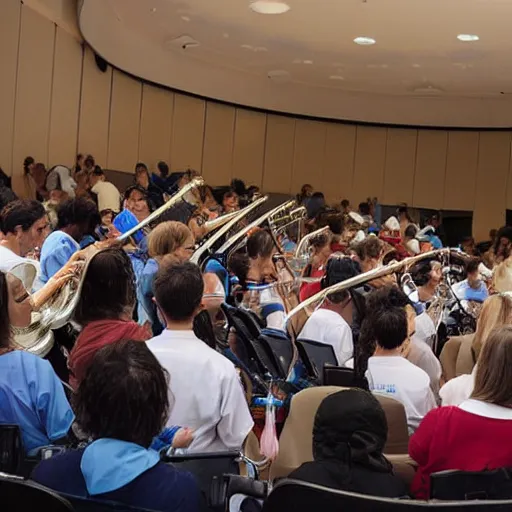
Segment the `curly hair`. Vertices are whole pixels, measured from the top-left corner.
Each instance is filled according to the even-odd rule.
[[[145,344],[141,342],[128,340],[114,343],[105,346],[96,353],[85,378],[81,382],[72,400],[77,420],[86,433],[94,439],[109,438],[135,443],[144,447],[149,447],[154,436],[158,435],[165,425],[170,412],[169,395],[169,375]]]
[[[111,319],[118,319],[124,314],[131,313],[134,307],[136,295],[135,290],[135,276],[129,256],[120,248],[110,248],[102,251],[93,256],[87,267],[79,300],[74,315],[75,320],[83,326],[94,320]]]
[[[57,230],[74,224],[84,226],[87,232],[93,231],[101,222],[101,218],[97,207],[93,201],[85,198],[68,199],[59,206],[57,212],[58,221]]]

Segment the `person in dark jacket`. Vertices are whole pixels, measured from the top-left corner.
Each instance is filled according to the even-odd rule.
[[[289,478],[303,481],[334,489],[381,497],[401,497],[407,495],[407,487],[401,479],[393,474],[392,465],[382,453],[387,439],[388,428],[385,414],[377,399],[369,392],[354,388],[334,393],[325,398],[320,405],[316,414],[313,433],[313,451],[314,461],[305,463],[290,474]]]
[[[74,398],[74,406],[80,426],[94,441],[82,449],[70,450],[41,462],[32,473],[33,480],[60,493],[83,498],[112,501],[137,508],[166,512],[198,512],[201,498],[197,483],[192,475],[160,461],[159,453],[150,448],[154,438],[160,434],[170,413],[168,390],[168,375],[145,344],[137,341],[121,341],[104,346],[96,355],[90,367],[86,378],[82,381]]]

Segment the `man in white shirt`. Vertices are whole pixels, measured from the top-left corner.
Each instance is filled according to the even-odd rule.
[[[41,248],[49,230],[48,219],[44,207],[40,202],[33,200],[16,200],[5,206],[1,213],[0,220],[3,237],[0,243],[0,271],[6,273],[18,265],[30,263],[38,270],[39,266],[37,262],[26,258],[28,254],[36,249]],[[33,282],[22,282],[26,290],[30,292]]]
[[[384,308],[372,315],[372,331],[377,345],[374,355],[368,359],[368,369],[366,373],[370,389],[390,396],[400,401],[404,405],[406,413],[409,433],[413,433],[423,418],[432,408],[436,407],[436,402],[430,386],[430,379],[426,372],[407,360],[402,355],[403,344],[408,338],[407,314],[404,308],[393,306]]]
[[[98,204],[98,210],[101,212],[108,209],[116,213],[120,212],[120,204],[121,196],[118,189],[112,183],[107,181],[104,173],[102,169],[97,166],[92,172],[90,177],[91,191],[97,196]]]
[[[170,374],[169,386],[174,404],[167,426],[177,425],[194,429],[194,440],[188,449],[191,453],[239,450],[242,446],[246,437],[253,427],[253,423],[239,377],[234,366],[228,359],[209,347],[202,341],[196,337],[193,331],[193,319],[200,310],[204,287],[201,273],[198,267],[190,262],[178,265],[163,264],[157,274],[153,287],[156,303],[166,322],[166,328],[163,333],[149,340],[146,344],[161,364]]]
[[[329,294],[322,305],[308,319],[298,337],[299,340],[309,340],[331,345],[336,356],[339,366],[343,366],[353,355],[353,339],[351,327],[352,319],[352,303],[350,294],[347,289],[343,291]],[[348,257],[341,257],[334,255],[328,261],[326,267],[326,274],[322,281],[322,289],[326,288],[355,276],[359,273],[358,264]]]

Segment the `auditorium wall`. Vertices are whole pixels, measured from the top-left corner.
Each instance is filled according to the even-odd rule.
[[[323,191],[331,202],[346,198],[356,203],[369,196],[377,196],[383,204],[407,203],[419,207],[455,210],[473,210],[474,235],[483,240],[490,229],[504,224],[506,208],[512,208],[511,131],[476,131],[434,130],[356,125],[304,119],[249,110],[189,96],[144,83],[110,67],[103,74],[97,67],[91,50],[83,45],[72,25],[48,17],[17,0],[2,0],[0,7],[0,68],[2,72],[0,83],[0,166],[12,176],[16,191],[23,195],[29,194],[22,170],[23,157],[30,155],[48,165],[72,165],[76,152],[93,153],[98,164],[107,169],[132,172],[136,161],[145,161],[152,170],[159,159],[167,160],[175,171],[189,166],[200,171],[211,185],[225,184],[233,177],[239,177],[269,192],[294,193],[306,182]]]

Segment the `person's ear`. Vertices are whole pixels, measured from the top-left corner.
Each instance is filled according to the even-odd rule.
[[[14,230],[14,235],[15,233],[16,238],[18,238],[22,235],[23,231],[22,227],[21,225],[17,225]]]

